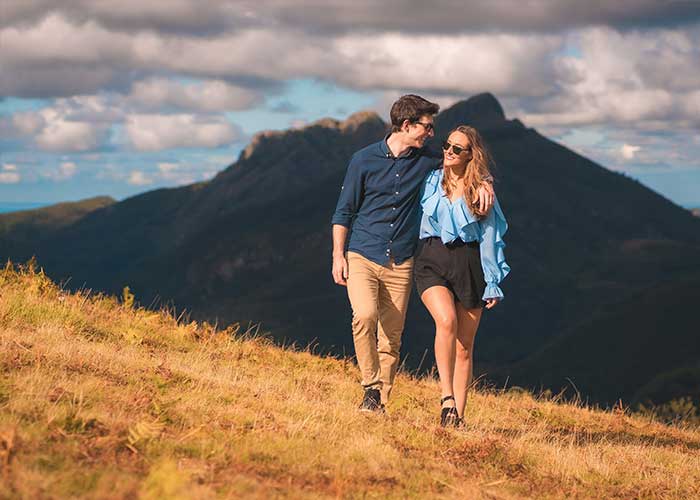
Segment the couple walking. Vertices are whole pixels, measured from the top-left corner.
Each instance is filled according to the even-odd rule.
[[[472,127],[461,125],[451,132],[442,146],[442,154],[430,151],[424,144],[434,133],[433,117],[440,107],[416,95],[404,95],[391,108],[391,133],[382,140],[355,153],[350,161],[333,218],[333,278],[337,284],[346,286],[352,310],[352,328],[355,350],[365,392],[359,408],[364,411],[382,411],[390,396],[398,365],[401,340],[413,276],[421,299],[435,321],[435,354],[441,385],[441,426],[457,426],[462,422],[472,373],[473,345],[483,308],[491,309],[504,297],[498,285],[510,270],[504,259],[502,237],[508,227],[493,190],[490,173],[491,157],[479,133]]]

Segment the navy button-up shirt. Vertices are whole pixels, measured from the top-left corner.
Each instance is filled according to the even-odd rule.
[[[424,148],[418,149],[411,148],[399,157],[394,157],[385,141],[388,137],[383,140],[368,146],[355,153],[350,161],[335,212],[332,218],[332,224],[339,224],[351,229],[348,250],[356,252],[380,265],[386,265],[392,257],[397,265],[413,256],[418,238],[420,222],[420,192],[428,173],[442,165],[442,155]]]

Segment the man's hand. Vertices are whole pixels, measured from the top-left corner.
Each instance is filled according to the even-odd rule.
[[[344,286],[347,286],[348,268],[347,260],[344,254],[333,255],[332,274],[333,278],[336,284]]]
[[[490,309],[497,305],[500,301],[500,300],[501,299],[497,298],[486,299],[486,309]]]
[[[479,206],[482,213],[487,213],[492,207],[494,203],[495,195],[492,183],[486,181],[481,183],[480,187],[478,188],[477,193],[479,201]]]

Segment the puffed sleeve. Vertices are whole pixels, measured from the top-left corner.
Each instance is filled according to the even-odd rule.
[[[480,221],[481,231],[481,236],[480,249],[482,266],[486,283],[486,289],[482,298],[485,300],[492,298],[504,298],[503,293],[498,285],[506,277],[510,270],[510,268],[506,262],[504,252],[505,244],[503,237],[507,230],[508,226],[504,215],[497,199],[496,199],[493,207],[489,212],[486,218]]]
[[[332,217],[331,223],[342,225],[349,228],[361,204],[363,196],[363,177],[360,163],[356,161],[355,156],[353,156],[349,164],[341,190],[335,211]]]

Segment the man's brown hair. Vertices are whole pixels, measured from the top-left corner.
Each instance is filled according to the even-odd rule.
[[[423,115],[432,115],[437,114],[440,108],[438,104],[429,101],[417,95],[412,94],[408,94],[401,97],[392,105],[390,113],[392,128],[392,132],[396,132],[400,130],[405,119],[412,123],[418,122]]]

